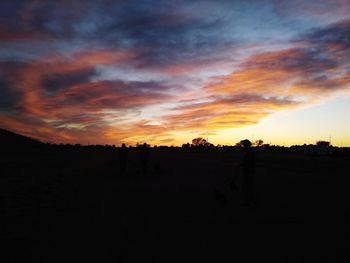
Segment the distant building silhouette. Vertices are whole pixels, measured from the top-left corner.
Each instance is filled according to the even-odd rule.
[[[311,155],[320,155],[318,156],[332,155],[333,151],[332,152],[332,147],[328,141],[319,141],[315,143],[317,144],[315,145],[304,145],[304,154]]]

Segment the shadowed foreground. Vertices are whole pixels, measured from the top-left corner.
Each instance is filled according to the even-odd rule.
[[[348,156],[308,156],[285,153],[257,153],[256,189],[257,207],[240,207],[241,196],[238,192],[231,193],[224,179],[239,171],[233,167],[240,157],[240,153],[216,151],[206,152],[169,149],[151,149],[148,174],[142,175],[136,148],[130,151],[125,175],[120,174],[117,154],[113,149],[105,150],[44,150],[33,153],[24,152],[10,153],[1,162],[1,213],[5,221],[0,234],[7,243],[5,250],[12,260],[24,259],[39,262],[62,262],[68,258],[82,260],[91,259],[103,262],[179,262],[185,260],[201,260],[205,259],[221,261],[228,260],[242,262],[266,260],[274,262],[336,262],[345,257],[349,258],[347,251],[350,236],[349,177],[347,173],[350,161]],[[228,198],[227,205],[215,200],[214,189],[220,189]]]

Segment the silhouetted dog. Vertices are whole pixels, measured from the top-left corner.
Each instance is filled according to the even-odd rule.
[[[217,203],[224,205],[227,203],[227,198],[222,192],[217,189],[215,189],[214,192],[214,196]]]
[[[159,174],[160,172],[160,165],[157,163],[155,163],[153,167],[154,171],[155,174]]]
[[[234,182],[230,182],[229,186],[231,191],[231,192],[238,191],[238,187],[237,186]]]

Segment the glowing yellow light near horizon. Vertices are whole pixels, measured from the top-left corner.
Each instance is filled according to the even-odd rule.
[[[313,144],[320,140],[331,141],[332,145],[350,147],[350,121],[343,116],[350,116],[350,97],[337,98],[319,105],[310,107],[284,111],[275,113],[261,120],[258,124],[246,126],[238,128],[216,130],[215,134],[205,135],[206,131],[201,130],[195,131],[174,131],[172,134],[177,142],[173,145],[180,145],[183,143],[189,142],[196,137],[201,137],[208,138],[210,142],[215,145],[219,144],[226,145],[233,145],[240,140],[246,138],[252,140],[262,139],[266,143],[288,146],[298,144]]]
[[[217,136],[213,137],[212,140],[216,140],[221,144],[227,144],[238,141],[243,138],[247,138],[253,140],[262,139],[267,143],[289,146],[291,145],[308,143],[312,144],[319,140],[331,140],[332,145],[339,146],[350,146],[350,120],[344,117],[350,115],[350,98],[339,98],[329,102],[308,108],[291,110],[276,113],[264,119],[258,124],[250,126],[234,129],[219,132]]]

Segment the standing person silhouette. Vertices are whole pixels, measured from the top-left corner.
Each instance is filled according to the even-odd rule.
[[[126,145],[125,146],[124,142],[119,150],[120,169],[121,174],[124,174],[126,171],[127,161],[127,157],[128,153]]]
[[[254,195],[254,191],[255,161],[255,154],[253,148],[251,147],[252,143],[247,139],[246,139],[242,141],[242,142],[245,152],[241,162],[239,165],[242,169],[243,175],[243,180],[242,189],[244,197],[243,205],[246,206],[254,206],[256,203]]]
[[[148,162],[149,158],[149,149],[146,143],[144,143],[140,148],[140,154],[139,154],[141,165],[142,173],[145,174],[147,173]]]

